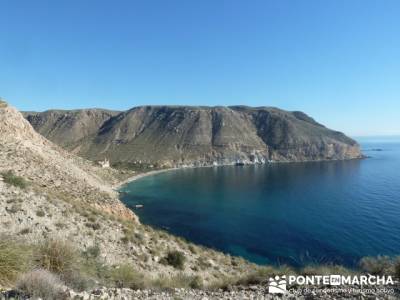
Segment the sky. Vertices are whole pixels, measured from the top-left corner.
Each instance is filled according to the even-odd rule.
[[[229,105],[274,106],[289,110],[302,110],[327,126],[353,136],[366,135],[400,135],[400,1],[396,0],[314,0],[228,0],[145,0],[141,1],[63,0],[0,0],[0,96],[21,110],[39,111],[58,108],[66,109],[95,107],[122,110],[141,105],[169,104],[180,105]]]

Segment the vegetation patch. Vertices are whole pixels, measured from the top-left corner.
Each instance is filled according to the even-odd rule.
[[[121,288],[129,288],[136,289],[143,288],[146,286],[146,282],[143,275],[135,271],[133,267],[132,266],[128,264],[124,264],[124,265],[119,266],[114,269],[110,272],[110,277],[111,281],[113,281],[116,287]]]
[[[23,235],[28,234],[32,231],[31,230],[30,228],[25,228],[21,230],[18,234]]]
[[[5,183],[12,185],[19,188],[24,189],[28,186],[28,182],[22,177],[18,176],[13,173],[13,171],[9,170],[9,171],[1,173],[0,175],[1,175]]]
[[[20,277],[16,284],[16,288],[26,296],[28,296],[34,299],[40,298],[43,299],[63,299],[62,283],[58,276],[46,270],[42,269],[38,269],[27,273]]]
[[[366,272],[373,275],[394,275],[396,272],[396,266],[398,263],[398,259],[392,258],[388,256],[383,256],[371,257],[367,256],[367,257],[362,258],[359,263],[361,269]]]
[[[98,230],[102,227],[101,226],[99,223],[95,222],[96,223],[88,222],[84,224],[86,225],[85,226],[94,230]]]
[[[45,212],[42,210],[40,209],[36,211],[36,215],[39,217],[44,217],[45,216]]]
[[[186,259],[185,254],[179,251],[170,251],[165,257],[160,260],[161,263],[172,266],[177,269],[183,270]]]
[[[29,268],[30,255],[31,253],[29,249],[25,246],[10,239],[4,237],[0,237],[0,286],[6,286],[14,282],[18,276]]]
[[[76,251],[72,248],[66,243],[62,241],[49,239],[51,240],[47,240],[37,248],[37,252],[35,255],[35,261],[37,266],[44,269],[48,270],[53,273],[61,275],[68,273],[74,270],[74,266],[78,260]]]
[[[14,214],[22,210],[22,208],[21,204],[11,204],[13,205],[9,208],[6,207],[6,211],[11,214]]]

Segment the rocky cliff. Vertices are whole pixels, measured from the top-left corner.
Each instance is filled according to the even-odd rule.
[[[136,162],[156,164],[164,166],[226,164],[238,162],[259,163],[271,161],[299,161],[350,159],[362,157],[357,143],[342,133],[330,130],[302,112],[291,112],[269,107],[252,108],[243,106],[223,107],[154,106],[144,106],[117,113],[103,110],[51,111],[40,113],[26,113],[25,116],[37,131],[61,146],[91,160],[110,158],[112,162]]]

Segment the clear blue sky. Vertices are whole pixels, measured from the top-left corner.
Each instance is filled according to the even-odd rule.
[[[26,0],[0,0],[0,95],[21,110],[43,110],[53,108],[103,107],[113,109],[123,109],[146,104],[225,105],[243,104],[254,106],[276,106],[290,110],[302,110],[328,126],[351,135],[400,134],[400,0],[333,0],[261,1],[179,0],[108,1],[92,0]]]

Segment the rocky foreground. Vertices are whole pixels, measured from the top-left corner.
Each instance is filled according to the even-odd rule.
[[[141,300],[220,300],[265,300],[280,299],[284,300],[297,299],[380,299],[392,300],[400,298],[400,294],[399,287],[384,290],[384,287],[377,287],[381,292],[371,292],[368,287],[364,287],[364,289],[350,293],[346,290],[318,289],[313,290],[302,293],[297,289],[298,294],[291,293],[281,294],[269,294],[267,286],[254,285],[247,287],[239,286],[231,288],[230,290],[224,290],[220,289],[211,291],[211,290],[188,289],[178,288],[161,291],[145,289],[141,290],[135,290],[124,288],[109,288],[103,287],[90,291],[78,292],[68,289],[64,289],[62,297],[66,299],[83,300],[108,299],[115,300],[128,300],[132,299]],[[0,293],[0,300],[7,299],[14,297],[24,297],[16,291],[11,290]],[[360,287],[342,287],[349,288],[360,289]],[[375,289],[376,287],[369,287]]]

